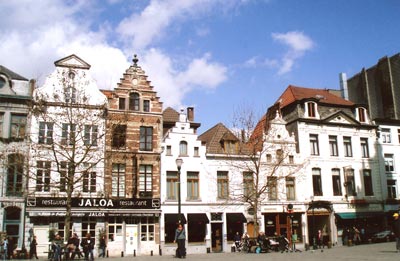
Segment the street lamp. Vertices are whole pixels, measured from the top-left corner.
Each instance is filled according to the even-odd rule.
[[[180,178],[181,171],[181,167],[183,163],[183,160],[181,158],[177,158],[176,160],[176,164],[178,172],[178,206],[178,223],[181,223],[181,176]]]

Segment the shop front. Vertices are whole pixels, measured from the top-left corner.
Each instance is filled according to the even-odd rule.
[[[120,256],[148,254],[158,251],[159,247],[159,229],[160,203],[159,199],[118,199],[96,198],[73,198],[71,204],[71,233],[76,233],[82,239],[88,232],[96,239],[96,243],[95,253],[98,249],[98,244],[100,237],[104,235],[107,239],[107,254],[110,256]],[[28,198],[27,203],[27,226],[29,230],[28,241],[32,239],[33,235],[37,236],[38,242],[38,255],[43,256],[47,255],[49,244],[53,235],[58,233],[66,242],[68,237],[65,233],[66,198],[55,198],[39,197],[37,198]]]

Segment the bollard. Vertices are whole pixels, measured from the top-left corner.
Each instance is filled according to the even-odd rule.
[[[153,251],[152,249],[150,255],[153,256]]]
[[[107,249],[106,254],[107,259],[109,257],[109,253]]]
[[[160,245],[159,248],[159,255],[162,256],[162,250]]]
[[[210,251],[210,247],[207,247],[207,253],[208,253],[212,252]]]
[[[125,252],[121,251],[121,257],[124,257],[124,253]]]
[[[134,250],[134,257],[136,257],[136,250]]]
[[[231,248],[231,252],[235,252],[235,247],[233,245]]]

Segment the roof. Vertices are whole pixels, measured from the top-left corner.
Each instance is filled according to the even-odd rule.
[[[100,90],[108,99],[112,98],[113,91],[111,90]]]
[[[81,58],[74,54],[68,56],[58,60],[54,62],[55,66],[60,67],[74,68],[85,69],[89,70],[91,66]]]
[[[216,154],[225,154],[221,145],[221,141],[227,140],[228,141],[235,141],[239,142],[239,140],[226,126],[221,123],[218,123],[213,127],[208,130],[199,136],[198,139],[205,143],[206,143],[207,153]]]
[[[177,111],[170,107],[167,107],[163,112],[163,118],[164,122],[174,122],[174,123],[179,121],[179,113]]]
[[[324,104],[344,106],[353,106],[354,103],[331,93],[328,89],[318,89],[301,87],[290,85],[283,93],[278,100],[280,104],[280,108],[283,108],[293,103],[306,99],[316,99],[319,103]]]
[[[1,65],[0,66],[0,73],[6,74],[8,76],[12,79],[15,80],[29,81],[29,80],[22,76]]]

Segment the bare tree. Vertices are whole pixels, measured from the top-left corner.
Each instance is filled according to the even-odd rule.
[[[65,218],[65,230],[66,236],[70,236],[72,211],[72,196],[88,197],[104,190],[104,153],[105,119],[107,111],[106,98],[101,94],[93,80],[88,77],[85,70],[75,70],[62,68],[55,71],[46,82],[44,86],[35,90],[32,104],[31,127],[31,138],[29,182],[29,190],[37,196],[41,195],[65,197],[66,201]]]

